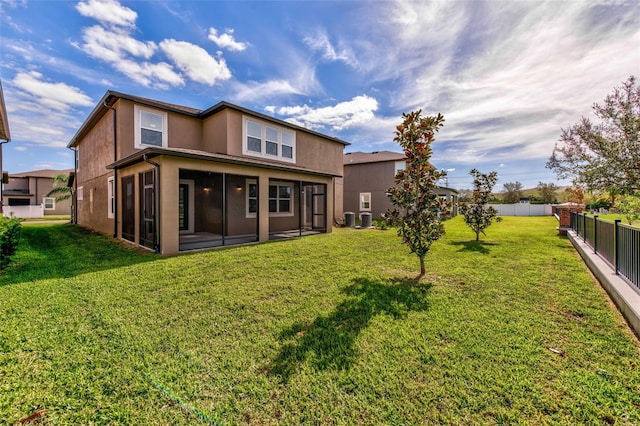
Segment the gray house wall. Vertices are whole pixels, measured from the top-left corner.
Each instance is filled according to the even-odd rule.
[[[371,213],[373,218],[380,218],[385,211],[392,207],[386,194],[388,189],[394,185],[395,169],[395,161],[388,161],[386,162],[376,162],[370,163],[348,164],[344,164],[344,212],[352,212],[358,215],[361,213],[359,199],[360,193],[371,193]]]

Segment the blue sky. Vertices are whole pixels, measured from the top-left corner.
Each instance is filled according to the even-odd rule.
[[[532,1],[251,1],[34,1],[0,0],[0,72],[12,139],[4,148],[4,169],[12,173],[48,168],[61,169],[73,167],[73,154],[66,145],[107,89],[202,109],[224,100],[351,142],[346,151],[400,150],[392,136],[403,112],[422,108],[424,114],[442,113],[446,121],[433,146],[433,165],[449,171],[449,187],[471,188],[470,168],[499,172],[498,191],[505,182],[521,181],[525,187],[535,187],[539,181],[560,183],[544,166],[561,131],[592,113],[590,108],[631,75],[640,75],[640,1]]]

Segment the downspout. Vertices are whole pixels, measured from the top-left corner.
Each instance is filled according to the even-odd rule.
[[[154,251],[158,254],[160,251],[160,234],[159,230],[160,218],[160,193],[158,190],[159,186],[160,174],[160,165],[153,161],[148,158],[147,154],[143,154],[143,160],[148,163],[155,167],[154,186],[154,206],[155,210],[154,219]]]
[[[72,185],[72,205],[73,213],[72,221],[75,225],[78,223],[77,218],[78,203],[77,196],[77,180],[78,172],[77,174],[78,156],[77,148],[73,149],[74,153],[74,179]]]
[[[117,238],[118,226],[118,173],[117,175],[118,168],[114,167],[113,194],[114,223],[113,238]],[[117,150],[117,111],[114,107],[110,106],[104,100],[104,106],[109,109],[113,110],[113,124],[114,158],[114,162],[118,161]]]

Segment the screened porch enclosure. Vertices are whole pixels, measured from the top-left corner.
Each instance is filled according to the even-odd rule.
[[[182,251],[240,244],[258,241],[258,222],[256,217],[247,217],[245,205],[244,182],[255,177],[219,173],[185,170],[180,170],[179,174],[178,195],[178,204],[179,250]]]
[[[270,240],[301,236],[326,232],[327,204],[326,196],[327,190],[326,184],[320,184],[311,182],[269,179],[268,199],[260,200],[259,177],[182,169],[179,172],[178,195],[178,204],[179,251],[183,251],[249,243],[259,241],[259,215],[261,207],[269,211],[268,231]]]
[[[327,206],[326,199],[326,185],[309,182],[295,181],[280,181],[271,179],[269,185],[269,239],[271,240],[322,233],[327,232],[326,225]]]

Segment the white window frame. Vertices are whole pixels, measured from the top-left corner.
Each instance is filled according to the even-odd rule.
[[[245,200],[246,218],[255,218],[259,209],[258,201],[259,197],[257,192],[255,197],[251,197],[249,189],[250,185],[256,185],[256,192],[258,190],[257,183],[257,179],[246,179],[245,189]],[[249,212],[249,200],[254,198],[256,199],[256,212]]]
[[[43,197],[43,202],[42,202],[44,211],[45,210],[55,210],[55,202],[56,204],[55,198],[51,197]],[[51,200],[51,207],[47,207],[47,200]]]
[[[78,201],[83,201],[83,186],[81,186],[77,188],[76,193],[76,197]]]
[[[275,199],[278,211],[274,212],[269,212],[269,217],[290,217],[294,215],[294,202],[295,198],[294,189],[294,183],[290,182],[271,181],[268,187],[275,186],[278,188],[276,192],[277,195]],[[289,211],[285,212],[279,212],[279,203],[280,199],[279,192],[280,194],[279,188],[283,186],[290,187],[290,197],[289,199],[290,203],[290,207]],[[269,196],[268,202],[273,199]]]
[[[115,216],[115,185],[114,187],[115,181],[113,175],[107,179],[108,199],[108,205],[107,214],[108,218],[113,219]]]
[[[291,182],[273,181],[269,183],[269,187],[274,186],[278,188],[276,192],[277,196],[275,199],[269,198],[267,200],[267,209],[270,200],[276,200],[277,207],[279,210],[279,187],[286,186],[290,188],[290,207],[289,211],[283,212],[278,211],[276,212],[269,212],[269,217],[290,217],[294,216],[295,192],[294,194],[295,185]],[[246,218],[256,218],[256,213],[249,212],[249,199],[254,198],[259,199],[259,197],[249,197],[249,184],[257,184],[257,179],[246,179],[246,193],[245,197],[246,213]],[[260,208],[258,202],[258,212]]]
[[[369,192],[365,193],[360,193],[359,196],[359,205],[360,211],[370,212],[371,210],[371,194],[372,193]],[[365,203],[368,203],[368,207],[364,207]]]
[[[290,129],[283,127],[251,117],[243,116],[242,139],[242,149],[243,155],[258,157],[292,163],[296,163],[296,132]],[[248,123],[250,122],[259,125],[261,130],[261,152],[253,151],[248,149]],[[267,127],[277,131],[277,141],[271,141],[277,143],[277,155],[267,154]],[[291,147],[292,154],[291,158],[282,155],[283,150],[283,146]],[[291,144],[285,144],[283,134],[291,134]]]
[[[135,133],[134,138],[134,144],[135,148],[140,149],[149,148],[147,147],[166,148],[168,145],[168,114],[164,111],[140,106],[136,104],[134,107],[134,129]],[[142,143],[141,136],[141,130],[142,130],[140,117],[142,112],[158,115],[162,117],[162,146],[147,144]]]

